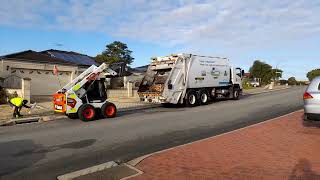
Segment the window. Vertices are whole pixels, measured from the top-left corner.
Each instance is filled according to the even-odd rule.
[[[241,69],[240,68],[236,68],[236,73],[239,77],[243,76],[241,74]]]

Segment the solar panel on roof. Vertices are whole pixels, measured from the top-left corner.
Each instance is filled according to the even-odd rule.
[[[63,53],[57,52],[51,52],[53,55],[54,56],[60,59],[62,59],[66,61],[78,64],[85,65],[89,65],[96,64],[96,62],[87,56],[82,55],[70,54]]]

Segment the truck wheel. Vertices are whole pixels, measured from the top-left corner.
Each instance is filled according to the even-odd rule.
[[[102,113],[102,115],[106,118],[112,118],[116,116],[117,111],[116,106],[112,103],[108,102],[104,104],[101,109]]]
[[[79,118],[83,121],[90,121],[94,120],[95,116],[96,116],[96,112],[93,106],[89,104],[85,104],[83,105],[79,108],[78,113]]]
[[[238,100],[240,96],[240,91],[237,89],[236,89],[233,91],[233,95],[232,99],[234,100]]]
[[[186,106],[190,107],[194,107],[194,106],[198,105],[198,95],[196,91],[192,90],[191,90],[187,93],[186,100]]]
[[[209,98],[208,91],[205,89],[201,90],[200,89],[199,97],[199,101],[201,105],[205,105],[208,104],[209,100]]]

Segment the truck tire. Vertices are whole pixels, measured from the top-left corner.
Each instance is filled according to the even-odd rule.
[[[240,96],[240,90],[236,89],[235,90],[234,88],[233,93],[232,99],[234,100],[238,100]]]
[[[95,109],[92,105],[88,104],[85,104],[83,105],[79,108],[78,113],[79,118],[83,121],[91,121],[95,119],[96,113]]]
[[[199,99],[200,105],[207,105],[210,100],[208,92],[206,89],[202,89],[201,91],[200,89],[199,95]]]
[[[104,104],[101,109],[102,114],[104,118],[112,118],[116,116],[117,110],[116,106],[112,103],[110,102],[108,102]]]
[[[186,100],[185,98],[186,104],[186,106],[189,107],[193,107],[198,105],[198,94],[197,92],[193,90],[189,90],[186,95]]]

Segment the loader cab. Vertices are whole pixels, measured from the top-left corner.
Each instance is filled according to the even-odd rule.
[[[83,87],[86,93],[81,96],[83,97],[80,97],[83,103],[99,103],[103,102],[107,100],[107,91],[105,85],[105,78],[101,78],[93,81],[88,81]]]

